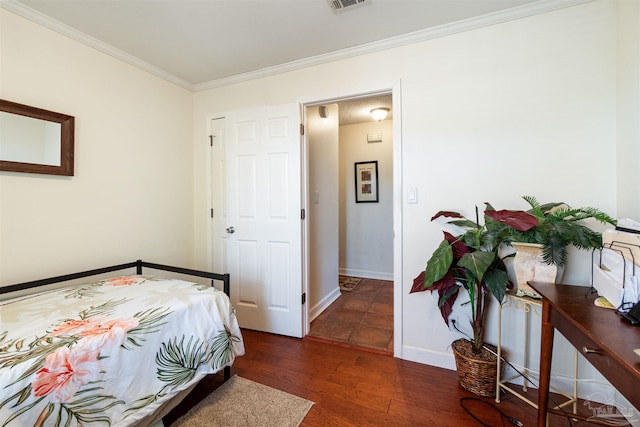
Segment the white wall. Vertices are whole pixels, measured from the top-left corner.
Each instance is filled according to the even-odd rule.
[[[393,124],[391,120],[340,126],[340,251],[339,266],[342,274],[393,281]],[[358,162],[376,160],[378,165],[379,203],[355,203],[354,164]],[[382,131],[383,141],[378,143],[367,143],[367,133]]]
[[[617,151],[618,207],[619,217],[640,219],[640,199],[638,195],[638,182],[640,182],[640,143],[640,119],[640,73],[640,24],[640,2],[631,0],[617,1],[617,29],[618,56],[617,61],[617,102],[618,116],[616,129],[618,146]]]
[[[306,128],[308,152],[308,182],[309,193],[307,222],[309,243],[309,255],[307,263],[309,272],[308,289],[309,320],[312,320],[340,296],[338,281],[339,207],[338,198],[339,153],[338,108],[336,104],[326,105],[327,118],[320,118],[317,106],[307,108],[306,121]]]
[[[436,306],[436,297],[426,293],[408,295],[412,283],[441,239],[441,228],[428,220],[439,210],[456,210],[472,216],[475,206],[489,200],[496,208],[527,208],[521,195],[534,195],[541,201],[563,201],[575,206],[594,206],[616,216],[616,208],[628,202],[637,204],[638,181],[631,183],[619,195],[616,174],[622,144],[617,144],[617,62],[620,55],[637,56],[637,48],[617,53],[617,3],[608,1],[597,1],[414,44],[200,92],[195,95],[195,141],[206,139],[206,114],[261,105],[271,105],[322,100],[387,89],[399,83],[402,92],[400,129],[402,137],[400,197],[406,198],[406,188],[418,188],[419,204],[402,204],[402,230],[393,230],[403,238],[399,291],[401,324],[399,357],[454,368],[449,344],[456,336],[445,327]],[[564,279],[582,286],[589,283],[588,253],[572,253]],[[206,212],[204,162],[196,160],[196,212]],[[206,239],[196,237],[196,254],[205,253]],[[204,159],[203,150],[197,145],[195,159]],[[495,341],[495,327],[488,331],[488,341]],[[203,227],[204,217],[198,217],[195,227]],[[638,26],[637,19],[629,25]]]
[[[193,94],[185,90],[0,8],[0,98],[75,116],[75,177],[64,177],[6,172],[0,172],[0,284],[9,284],[139,259],[190,266],[193,252]]]

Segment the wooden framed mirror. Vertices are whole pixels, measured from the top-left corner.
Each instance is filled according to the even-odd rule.
[[[74,133],[75,117],[0,99],[0,171],[22,172],[69,176],[74,176]]]

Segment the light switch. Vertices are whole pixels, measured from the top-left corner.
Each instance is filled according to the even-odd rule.
[[[319,192],[317,189],[314,193],[314,203],[317,204],[319,203]]]
[[[412,187],[407,189],[407,203],[412,204],[417,204],[418,202],[418,189],[414,187]]]

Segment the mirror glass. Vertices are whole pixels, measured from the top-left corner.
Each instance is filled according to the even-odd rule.
[[[0,112],[0,159],[15,162],[33,163],[56,166],[60,166],[61,124],[17,115],[4,112]]]
[[[37,173],[72,176],[74,168],[74,117],[4,100],[0,100],[0,170],[7,171]]]

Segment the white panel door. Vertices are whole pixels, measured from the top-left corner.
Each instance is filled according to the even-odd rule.
[[[227,215],[227,269],[231,277],[231,297],[241,327],[295,337],[302,337],[302,284],[301,161],[299,125],[299,105],[287,105],[228,113],[226,117]]]

